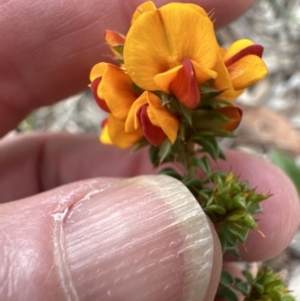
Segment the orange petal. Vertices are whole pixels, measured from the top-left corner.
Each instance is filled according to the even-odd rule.
[[[96,79],[103,76],[104,73],[107,68],[108,63],[101,63],[94,65],[90,73],[90,81],[92,82]]]
[[[152,124],[147,113],[148,104],[144,104],[139,110],[137,113],[137,116],[145,137],[151,145],[157,146],[167,139],[166,135],[161,128]]]
[[[110,114],[108,118],[108,134],[113,144],[123,149],[127,148],[133,145],[143,137],[143,132],[139,129],[134,131],[130,133],[126,133],[124,128],[125,124],[125,122],[115,117],[111,114]]]
[[[155,121],[151,123],[159,125],[167,136],[171,143],[174,143],[177,137],[177,135],[179,127],[179,122],[177,118],[169,112],[169,111],[164,105],[163,107],[161,101],[155,94],[148,92],[144,92],[144,94],[147,99],[149,104],[149,108],[153,114]],[[148,114],[149,118],[151,118],[151,114]]]
[[[115,31],[110,30],[106,30],[104,36],[106,41],[110,46],[114,46],[123,45],[125,41],[125,37],[121,34]]]
[[[247,55],[235,63],[228,67],[228,71],[234,90],[240,90],[250,86],[266,76],[268,71],[266,66],[262,59],[255,55]]]
[[[123,55],[122,54],[125,41],[125,37],[119,33],[114,31],[108,30],[106,30],[104,36],[107,43],[109,45],[111,50],[117,59],[123,59]]]
[[[128,113],[128,114],[125,125],[125,130],[128,134],[129,133],[139,128],[140,126],[140,125],[137,118],[137,113],[142,106],[148,103],[147,97],[145,97],[145,93],[147,92],[144,92],[133,104],[130,109]]]
[[[156,8],[155,4],[151,1],[146,1],[148,2],[145,2],[139,6],[137,8],[135,11],[131,20],[131,24],[133,24],[140,15],[148,11],[155,10]]]
[[[154,94],[146,90],[134,103],[131,108],[128,114],[125,125],[125,131],[129,133],[130,132],[141,127],[138,119],[137,114],[141,107],[146,104],[149,104],[148,110],[148,116],[152,124],[161,128],[167,136],[170,141],[174,143],[177,137],[178,127],[179,129],[179,123],[176,117],[171,114],[166,107],[162,106],[161,100]],[[151,112],[150,114],[149,109]]]
[[[241,119],[242,119],[243,111],[239,108],[235,106],[227,106],[215,110],[215,112],[221,113],[223,115],[229,119],[227,122],[220,127],[221,129],[232,132],[233,131],[237,128],[240,123]]]
[[[214,88],[220,91],[225,91],[219,96],[222,98],[229,100],[235,99],[238,95],[240,95],[242,91],[236,92],[233,88],[230,77],[229,76],[227,68],[225,66],[221,57],[222,49],[216,65],[214,68],[216,71],[218,75],[216,79],[213,84]]]
[[[198,64],[200,69],[206,71],[212,69],[216,62],[217,56],[217,43],[214,32],[213,23],[206,17],[189,5],[178,3],[170,3],[159,9],[146,12],[141,15],[134,23],[129,30],[124,47],[124,61],[129,75],[137,85],[146,90],[158,90],[159,88],[153,78],[158,74],[163,73],[179,65],[182,65],[183,59],[187,58]]]
[[[197,80],[194,68],[190,60],[188,59],[184,59],[182,67],[178,70],[175,79],[171,82],[170,86],[170,90],[183,105],[191,109],[193,109],[197,107],[199,103],[200,99],[200,94]]]
[[[97,94],[100,98],[104,99],[111,113],[116,117],[120,119],[126,118],[131,106],[137,98],[138,96],[131,88],[133,84],[131,80],[125,72],[119,68],[111,64],[106,64],[106,68],[103,73],[102,80],[98,88]]]
[[[155,75],[153,79],[159,90],[160,90],[166,93],[171,93],[170,89],[169,88],[172,81],[174,81],[177,75],[178,70],[182,68],[182,65],[179,65],[167,71],[159,74]]]

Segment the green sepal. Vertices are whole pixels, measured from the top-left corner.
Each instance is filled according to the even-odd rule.
[[[201,92],[201,100],[200,104],[211,103],[213,99],[214,99],[220,95],[223,91],[218,90],[212,87],[211,83],[207,82],[203,84],[199,86],[199,88]]]
[[[221,127],[222,125],[229,121],[229,118],[228,118],[222,114],[212,110],[211,111],[201,110],[197,110],[193,112],[192,116],[192,120],[193,128],[198,131],[201,130],[209,129],[213,129]]]
[[[192,118],[193,110],[190,109],[185,106],[179,101],[176,99],[172,99],[172,100],[169,104],[170,111],[174,113],[174,114],[178,114],[184,117],[185,120],[189,126],[192,126]]]
[[[121,45],[117,45],[111,46],[113,50],[114,50],[123,57],[124,45],[125,44],[119,44]]]

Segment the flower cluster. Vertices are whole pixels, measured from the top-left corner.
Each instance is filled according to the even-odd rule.
[[[102,143],[110,143],[122,148],[127,148],[146,138],[149,143],[155,146],[159,145],[167,139],[173,144],[178,137],[184,139],[202,131],[212,131],[216,135],[233,131],[238,125],[242,116],[242,111],[230,102],[242,93],[244,89],[266,76],[268,70],[261,58],[263,47],[245,39],[235,42],[227,50],[219,46],[215,35],[213,23],[207,13],[200,7],[193,4],[171,3],[156,9],[154,2],[148,1],[139,6],[134,13],[129,31],[125,37],[115,31],[106,31],[105,37],[116,58],[120,63],[119,67],[108,63],[100,63],[94,66],[90,74],[91,88],[98,105],[109,114],[108,119],[104,122],[101,137]]]

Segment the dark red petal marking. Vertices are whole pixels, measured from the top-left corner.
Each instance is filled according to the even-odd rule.
[[[191,61],[188,59],[183,59],[183,67],[179,70],[178,70],[176,78],[172,81],[169,88],[172,94],[174,94],[180,102],[188,108],[193,109],[199,105],[200,99],[200,94],[197,79],[194,68]]]
[[[167,139],[166,135],[161,128],[156,126],[152,124],[148,116],[147,112],[148,104],[145,104],[138,110],[137,115],[139,121],[141,126],[144,133],[145,138],[147,139],[149,143],[155,146],[157,146]]]
[[[108,119],[107,118],[105,119],[101,122],[100,127],[103,129],[108,123]]]
[[[225,62],[225,66],[228,67],[236,62],[242,58],[248,55],[255,55],[261,58],[264,50],[264,47],[260,45],[254,44],[255,45],[251,45],[243,49]]]
[[[110,111],[106,103],[103,99],[99,98],[97,92],[98,87],[102,79],[102,77],[98,77],[100,78],[96,78],[91,84],[90,87],[92,91],[94,97],[97,103],[101,109],[109,113],[110,113]]]

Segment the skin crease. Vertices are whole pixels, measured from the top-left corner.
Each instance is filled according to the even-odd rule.
[[[144,1],[58,1],[48,0],[42,2],[38,1],[2,0],[0,4],[1,8],[0,29],[1,41],[0,59],[0,137],[12,128],[31,111],[35,108],[53,103],[86,87],[89,71],[94,64],[107,58],[102,32],[108,28],[126,32],[131,14],[137,4]],[[86,136],[77,136],[69,134],[38,134],[36,135],[24,135],[0,141],[0,187],[1,201],[5,203],[0,210],[5,208],[8,217],[13,216],[22,206],[23,200],[8,202],[28,197],[27,201],[33,208],[43,200],[37,193],[79,180],[98,176],[121,177],[131,177],[139,174],[154,173],[146,158],[147,153],[143,151],[131,156],[129,151],[124,152],[117,149],[100,145],[97,138]],[[269,164],[249,155],[228,151],[228,164],[218,166],[226,170],[232,169],[243,178],[249,179],[250,184],[264,192],[277,191],[265,204],[260,224],[267,240],[259,239],[251,234],[247,245],[247,252],[242,252],[242,259],[251,260],[261,260],[275,255],[285,247],[297,229],[299,218],[299,202],[295,189],[287,178],[280,172]],[[215,8],[216,26],[222,25],[238,17],[251,5],[253,1],[207,0],[200,3],[209,11]],[[220,254],[215,252],[215,257],[210,292],[215,290],[220,268]],[[48,239],[40,239],[43,233],[33,238],[43,254]],[[18,237],[21,233],[17,232],[11,242],[12,251],[21,247]],[[60,188],[66,193],[74,190],[74,184]],[[45,274],[45,270],[36,268],[40,274]],[[26,234],[27,224],[25,219],[23,228]],[[57,190],[53,190],[49,192],[55,197]],[[25,279],[19,284],[26,287]],[[166,2],[158,1],[157,6]],[[52,282],[59,286],[57,279]],[[46,223],[47,234],[50,228]],[[54,287],[48,287],[49,292]]]

